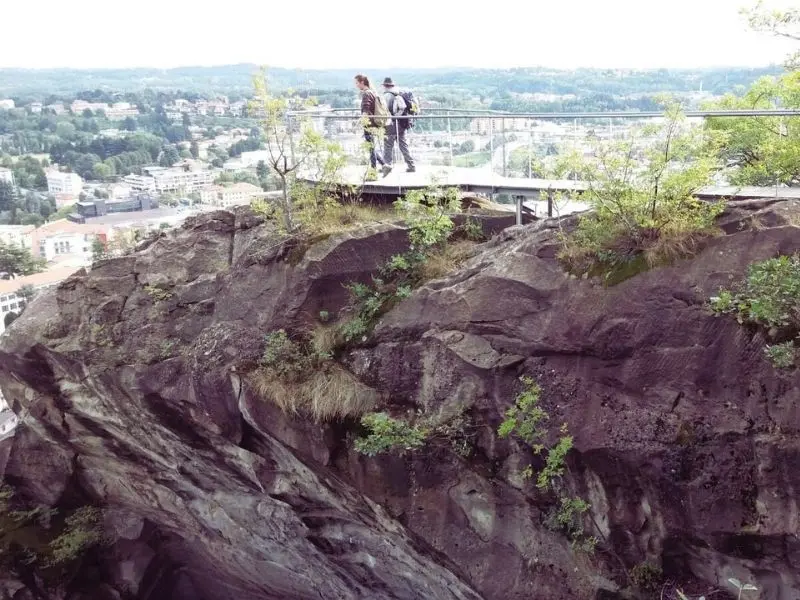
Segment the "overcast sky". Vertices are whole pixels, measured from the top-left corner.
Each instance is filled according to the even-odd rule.
[[[215,65],[245,62],[287,67],[314,68],[431,67],[451,66],[496,67],[533,66],[572,67],[668,67],[757,66],[780,62],[793,48],[792,44],[748,31],[739,9],[755,0],[431,0],[240,0],[236,2],[201,2],[197,0],[136,0],[130,3],[105,0],[39,0],[32,2],[1,0],[3,28],[0,37],[0,67],[106,67]],[[772,5],[785,4],[785,0],[773,0]]]

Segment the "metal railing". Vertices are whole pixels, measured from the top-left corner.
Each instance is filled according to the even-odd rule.
[[[565,147],[580,150],[590,138],[613,140],[622,140],[638,122],[665,117],[664,113],[655,111],[641,112],[578,112],[520,113],[486,110],[424,107],[420,115],[392,117],[398,120],[413,119],[415,124],[410,136],[411,154],[418,156],[420,164],[487,169],[505,177],[536,177],[529,157],[553,155]],[[329,138],[342,142],[346,154],[352,163],[363,164],[362,117],[356,108],[342,109],[312,109],[288,112],[288,127],[295,130],[300,120],[310,123]],[[690,123],[709,118],[773,117],[782,119],[800,117],[800,109],[753,109],[749,110],[691,110],[683,112]],[[520,153],[528,157],[526,161],[519,161]]]

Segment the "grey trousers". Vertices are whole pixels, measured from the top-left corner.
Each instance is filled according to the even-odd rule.
[[[402,126],[398,126],[398,122],[394,122],[386,129],[386,135],[383,158],[387,165],[392,166],[394,162],[394,147],[396,141],[407,166],[412,169],[415,165],[414,160],[410,153],[406,136],[407,130]]]

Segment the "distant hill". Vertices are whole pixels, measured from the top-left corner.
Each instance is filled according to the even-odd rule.
[[[609,70],[593,69],[561,70],[542,68],[526,68],[505,70],[460,68],[442,69],[374,69],[367,72],[378,82],[387,74],[403,84],[421,88],[445,90],[463,89],[478,94],[492,95],[503,91],[560,94],[587,94],[598,93],[618,95],[697,91],[701,89],[714,93],[723,93],[751,83],[762,76],[780,73],[781,67],[775,66],[762,68],[738,68],[687,70]],[[144,90],[183,90],[206,94],[245,94],[250,93],[252,76],[259,69],[254,64],[239,64],[213,67],[183,67],[171,69],[156,69],[152,68],[75,70],[71,69],[0,69],[0,97],[43,98],[49,95],[69,95],[78,91],[98,89],[123,93]],[[276,68],[269,71],[272,82],[277,88],[312,89],[352,89],[352,78],[358,69],[323,70],[293,70]]]

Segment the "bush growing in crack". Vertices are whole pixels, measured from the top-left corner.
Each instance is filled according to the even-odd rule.
[[[535,455],[546,454],[544,467],[538,472],[536,486],[544,492],[550,491],[555,494],[558,500],[558,504],[547,519],[548,524],[555,529],[564,531],[575,547],[587,551],[592,551],[597,542],[596,538],[585,533],[584,518],[590,507],[588,503],[578,496],[571,493],[564,481],[564,475],[567,469],[566,458],[573,445],[573,437],[569,435],[566,423],[560,427],[557,443],[548,447],[547,440],[551,435],[544,425],[551,417],[540,405],[541,387],[533,378],[525,376],[520,379],[524,387],[515,399],[515,403],[505,412],[505,418],[498,428],[498,435],[502,438],[507,438],[513,435],[530,448]],[[527,465],[521,474],[526,480],[534,476],[533,465]]]
[[[765,355],[776,367],[785,369],[794,367],[797,361],[800,330],[800,254],[790,256],[784,255],[751,264],[744,281],[731,290],[723,289],[715,296],[710,299],[710,306],[716,314],[733,314],[741,325],[749,324],[762,328],[772,339],[785,340],[775,345],[768,345],[765,349]]]
[[[268,334],[265,338],[265,347],[259,366],[249,376],[249,381],[260,396],[269,399],[287,414],[304,414],[312,417],[318,422],[344,419],[350,417],[359,417],[372,408],[377,400],[376,392],[363,384],[334,360],[331,353],[319,348],[320,340],[293,339],[282,329]]]

